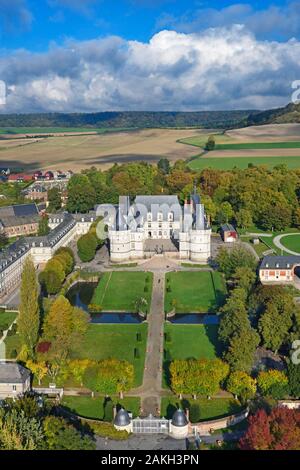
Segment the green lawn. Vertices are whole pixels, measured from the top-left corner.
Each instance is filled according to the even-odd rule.
[[[295,235],[287,236],[286,236],[281,239],[281,244],[286,248],[293,251],[300,253],[300,234]]]
[[[167,323],[165,325],[165,335],[170,336],[171,341],[165,341],[164,345],[163,386],[165,388],[169,387],[170,383],[169,372],[169,366],[170,362],[177,359],[184,360],[192,358],[198,359],[202,358],[213,359],[220,355],[221,351],[221,345],[218,339],[218,325],[183,325]]]
[[[168,273],[166,277],[165,311],[169,312],[174,308],[172,302],[176,300],[176,313],[185,313],[198,312],[203,313],[216,311],[218,307],[223,303],[226,292],[225,283],[221,274],[217,272],[203,271],[181,271],[183,272]],[[167,289],[171,289],[170,293]]]
[[[213,398],[209,400],[205,398],[201,398],[196,400],[190,399],[186,399],[180,400],[175,397],[163,397],[161,403],[161,415],[166,417],[170,419],[173,415],[177,408],[181,407],[183,409],[191,408],[189,407],[194,404],[198,404],[200,408],[200,421],[216,419],[233,414],[243,410],[239,402],[233,399],[223,398]]]
[[[7,336],[5,340],[6,352],[6,358],[9,359],[14,359],[16,358],[15,354],[12,354],[12,352],[17,352],[18,355],[21,350],[22,345],[21,343],[21,339],[19,335],[20,334],[16,334],[12,336]]]
[[[105,273],[101,278],[99,284],[95,290],[91,303],[101,306],[103,311],[114,311],[112,310],[134,312],[135,310],[135,302],[142,297],[146,299],[148,303],[148,312],[150,307],[152,290],[153,274],[151,273],[137,272],[124,272],[115,272]],[[147,292],[145,292],[145,287],[147,288]],[[148,279],[148,284],[146,281]]]
[[[202,170],[205,168],[211,168],[223,170],[230,170],[234,168],[245,169],[251,164],[255,166],[262,165],[272,168],[277,165],[285,164],[289,169],[293,169],[300,168],[300,156],[292,156],[288,157],[284,156],[260,157],[242,157],[244,156],[236,157],[218,157],[220,158],[212,157],[204,158],[200,156],[191,160],[188,166],[193,170]],[[300,155],[300,149],[299,152]]]
[[[135,371],[135,380],[134,387],[142,384],[147,336],[147,324],[143,323],[144,324],[124,325],[90,324],[86,334],[85,339],[80,348],[73,351],[72,356],[79,358],[88,358],[94,360],[99,360],[111,358],[115,358],[121,360],[126,360],[134,365]],[[138,348],[140,355],[139,359],[134,358],[134,348]],[[137,333],[141,333],[142,341],[137,342]]]
[[[69,409],[76,414],[82,417],[87,418],[103,420],[104,418],[104,397],[99,397],[95,398],[84,396],[64,396],[62,403],[62,405]],[[117,397],[112,397],[113,403],[117,406],[121,406],[128,411],[132,413],[134,417],[139,416],[140,404],[140,398],[130,397],[126,397],[121,400]]]
[[[17,313],[13,312],[5,311],[7,312],[0,313],[0,330],[7,330],[15,320],[17,316]]]

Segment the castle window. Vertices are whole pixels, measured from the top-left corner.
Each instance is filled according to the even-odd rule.
[[[147,215],[147,219],[150,223],[152,220],[152,213],[148,213]]]
[[[158,212],[158,221],[162,221],[163,219],[163,214],[160,212]]]

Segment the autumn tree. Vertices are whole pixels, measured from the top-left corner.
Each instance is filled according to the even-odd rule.
[[[299,450],[300,446],[300,411],[287,408],[288,407],[277,407],[272,410],[270,414],[269,414],[263,409],[258,410],[255,415],[248,417],[248,428],[245,434],[239,442],[240,449],[245,450]]]
[[[38,380],[39,387],[41,384],[41,382],[46,375],[47,375],[48,369],[45,361],[37,362],[35,362],[31,360],[29,360],[28,362],[27,360],[26,366],[30,369],[33,374]]]
[[[276,399],[280,399],[284,397],[288,392],[288,379],[285,373],[281,371],[274,369],[270,369],[272,370],[264,371],[260,372],[257,378],[257,382],[260,392],[265,396],[270,396]]]
[[[254,379],[244,371],[237,371],[232,373],[231,373],[227,381],[227,390],[237,396],[241,398],[244,402],[251,398],[255,397],[256,389],[256,380]]]
[[[36,344],[38,340],[40,324],[40,315],[38,301],[39,292],[35,268],[31,257],[27,257],[24,264],[21,280],[20,295],[20,301],[18,323],[18,329],[22,344],[30,358],[34,356]]]

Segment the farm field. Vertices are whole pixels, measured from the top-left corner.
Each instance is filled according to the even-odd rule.
[[[189,167],[193,170],[202,170],[205,168],[211,168],[223,170],[230,170],[234,168],[245,169],[249,166],[249,164],[256,166],[260,165],[264,165],[271,169],[275,166],[284,164],[290,169],[300,168],[300,148],[299,151],[299,156],[241,156],[243,155],[232,157],[212,157],[205,155],[205,157],[200,156],[194,159],[189,163]]]
[[[133,325],[120,325],[90,324],[86,334],[85,339],[80,347],[73,351],[72,356],[74,358],[98,360],[113,358],[121,360],[126,360],[134,365],[135,373],[135,380],[134,387],[142,384],[147,336],[147,323]],[[134,358],[134,349],[139,348],[140,358]],[[141,341],[137,341],[137,333],[141,333]]]
[[[9,140],[0,141],[0,151],[1,165],[23,167],[29,171],[40,169],[70,169],[74,171],[80,171],[93,165],[105,170],[115,163],[124,163],[138,161],[143,161],[156,164],[161,158],[167,158],[173,162],[179,159],[188,159],[198,152],[191,146],[178,144],[177,139],[205,133],[201,130],[159,129],[149,129],[126,132],[107,132],[103,134],[85,135],[75,135],[55,136],[47,138],[27,139],[18,139],[14,136],[14,143],[9,147]]]
[[[131,313],[135,311],[135,303],[142,297],[147,300],[149,311],[151,300],[153,275],[151,273],[137,272],[110,272],[103,275],[94,293],[91,303],[100,306],[105,311],[126,311]]]
[[[221,274],[217,272],[203,271],[192,272],[186,271],[169,273],[166,276],[165,312],[171,312],[175,308],[176,313],[188,313],[197,312],[202,313],[213,312],[222,304],[226,290],[225,284]]]

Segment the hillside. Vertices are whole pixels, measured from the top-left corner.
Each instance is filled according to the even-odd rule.
[[[118,128],[154,128],[169,127],[173,128],[188,127],[221,128],[227,128],[236,127],[241,121],[246,120],[250,113],[255,114],[255,112],[250,110],[242,111],[211,111],[189,112],[104,112],[84,114],[84,113],[69,114],[57,113],[33,114],[26,114],[0,115],[0,128],[15,128],[26,127],[39,128],[43,127],[52,128]],[[13,129],[9,132],[14,133]]]
[[[291,103],[286,106],[282,108],[278,108],[264,111],[259,113],[251,113],[246,120],[246,124],[247,126],[267,124],[277,124],[296,123],[300,123],[300,104],[295,104]]]

